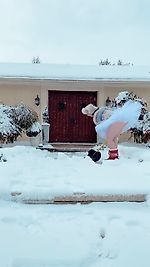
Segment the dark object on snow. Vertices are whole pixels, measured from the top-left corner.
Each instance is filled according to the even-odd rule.
[[[90,149],[88,152],[88,156],[95,162],[99,161],[101,157],[101,152],[99,151],[93,150],[95,149]]]
[[[2,153],[0,156],[0,162],[7,162],[7,160],[3,155]]]

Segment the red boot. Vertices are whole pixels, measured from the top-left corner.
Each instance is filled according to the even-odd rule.
[[[118,149],[109,149],[108,156],[109,154],[108,160],[114,160],[119,158],[118,151]]]

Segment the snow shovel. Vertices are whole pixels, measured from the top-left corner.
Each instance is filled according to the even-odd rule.
[[[90,149],[88,152],[88,156],[95,162],[99,161],[101,157],[101,152],[99,151],[93,150],[95,149]]]
[[[99,161],[101,158],[101,152],[99,150],[105,149],[104,148],[106,144],[102,144],[103,145],[99,145],[101,146],[96,149],[97,150],[93,149],[90,149],[88,152],[88,156],[95,162]]]

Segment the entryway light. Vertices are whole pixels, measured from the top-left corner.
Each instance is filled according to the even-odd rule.
[[[35,105],[39,106],[40,104],[40,99],[38,95],[37,96],[34,100],[35,100]]]

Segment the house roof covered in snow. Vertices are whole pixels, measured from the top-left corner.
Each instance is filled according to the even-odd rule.
[[[122,81],[150,81],[150,67],[146,66],[128,66],[124,65],[120,66],[110,66],[88,65],[82,65],[60,64],[45,64],[39,63],[41,64],[23,63],[0,63],[0,78],[17,78],[40,79],[47,79],[70,80],[107,80],[117,81],[115,80]]]

